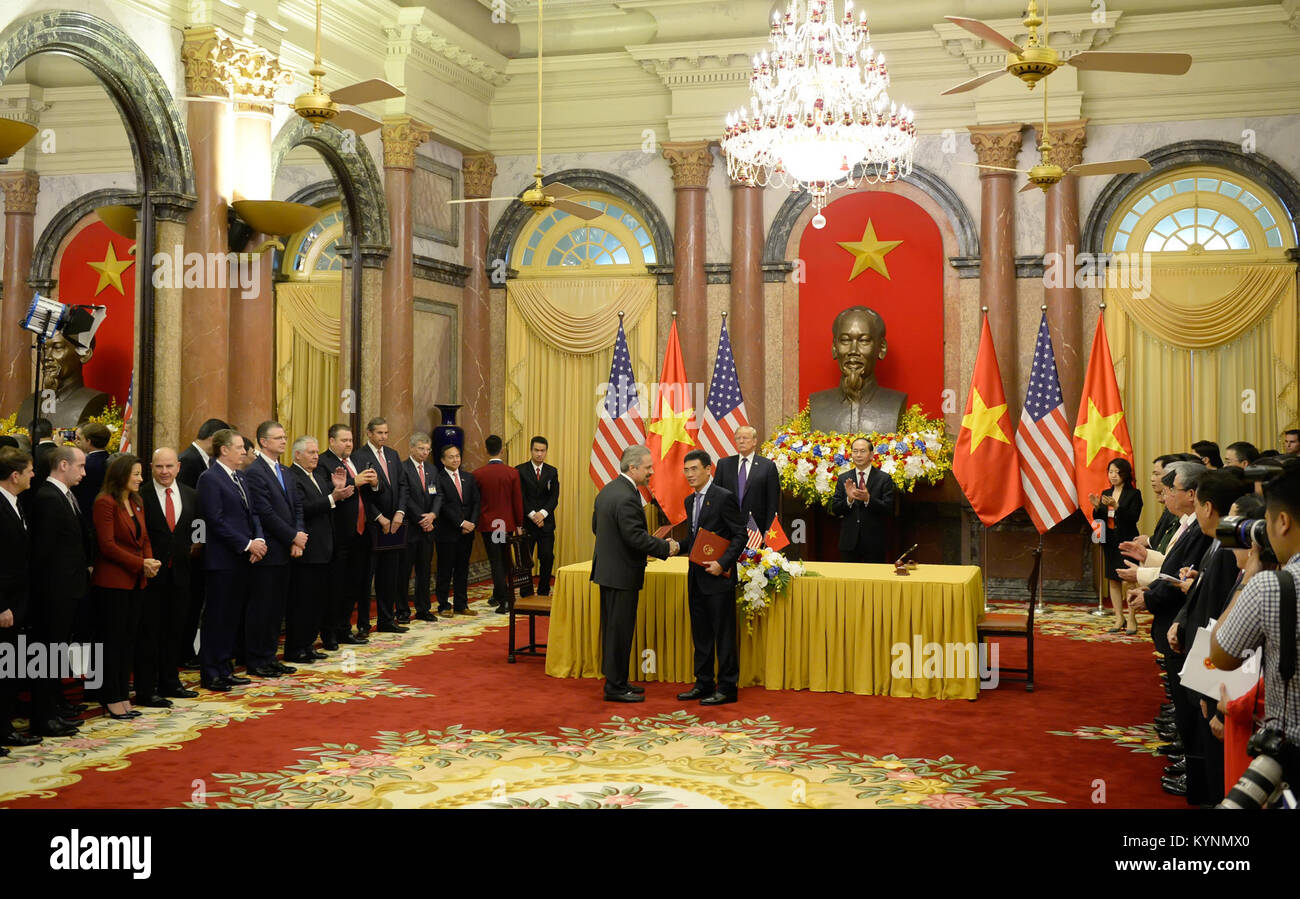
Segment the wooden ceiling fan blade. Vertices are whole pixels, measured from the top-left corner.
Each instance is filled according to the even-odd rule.
[[[446,201],[449,204],[464,204],[503,201],[513,201],[518,199],[518,197],[490,197],[488,198],[480,198],[458,199]]]
[[[1066,62],[1082,70],[1171,75],[1182,75],[1188,71],[1193,58],[1187,53],[1158,53],[1090,50],[1078,53]]]
[[[587,221],[591,221],[603,215],[603,212],[582,204],[566,200],[556,200],[554,204],[555,208]]]
[[[330,92],[331,99],[337,104],[344,105],[359,105],[380,100],[399,98],[405,96],[404,92],[388,82],[381,79],[372,79],[367,81],[347,86]]]
[[[359,135],[368,133],[383,127],[380,121],[351,110],[343,110],[331,120],[331,124],[343,131],[350,130]]]
[[[1080,176],[1139,173],[1150,171],[1151,167],[1149,162],[1144,159],[1133,159],[1075,165],[1068,170],[1068,174]]]
[[[942,92],[941,95],[949,95],[968,91],[994,80],[999,77],[1006,74],[1005,69],[993,71],[961,83]]]
[[[1028,182],[1017,192],[1027,192],[1031,190],[1039,187],[1040,186],[1032,182]]]
[[[989,25],[979,20],[969,18],[952,16],[944,16],[946,20],[962,28],[975,35],[993,43],[1005,50],[1018,55],[1023,55],[1024,49],[997,31]]]
[[[1028,174],[1028,170],[1022,170],[983,164],[977,164],[962,162],[959,164],[971,167],[1006,172],[1022,174]]]
[[[577,189],[559,182],[554,182],[543,186],[544,193],[554,199],[567,198],[581,192]]]

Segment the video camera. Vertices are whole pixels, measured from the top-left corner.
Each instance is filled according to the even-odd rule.
[[[1278,559],[1269,542],[1265,521],[1261,519],[1246,519],[1234,516],[1220,518],[1215,535],[1224,549],[1248,549],[1259,545],[1261,561],[1274,564]],[[1300,457],[1266,457],[1243,470],[1246,481],[1263,482],[1265,486],[1279,478],[1300,473]]]

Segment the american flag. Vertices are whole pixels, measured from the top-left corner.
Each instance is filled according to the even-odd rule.
[[[123,412],[122,435],[119,450],[121,452],[126,453],[131,451],[131,443],[130,428],[133,412],[133,377],[132,382],[128,387],[128,394]]]
[[[1044,312],[1040,325],[1030,379],[1016,437],[1025,507],[1039,532],[1043,533],[1070,515],[1077,507],[1073,489],[1074,453],[1047,321]]]
[[[749,513],[747,524],[747,529],[748,537],[746,545],[747,549],[760,550],[763,546],[763,534],[759,528],[754,518],[752,513]]]
[[[646,443],[646,431],[639,407],[639,400],[623,325],[620,320],[606,393],[600,407],[598,422],[592,446],[589,469],[590,476],[599,489],[619,475],[621,454],[627,446]]]
[[[739,383],[725,318],[722,325],[711,386],[707,399],[705,412],[699,432],[699,442],[702,449],[706,450],[715,461],[737,453],[733,438],[735,430],[749,424]]]

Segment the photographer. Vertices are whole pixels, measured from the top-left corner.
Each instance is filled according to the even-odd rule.
[[[1218,669],[1233,670],[1240,666],[1247,650],[1264,646],[1263,666],[1265,678],[1265,728],[1251,743],[1257,749],[1264,744],[1261,754],[1274,758],[1282,767],[1281,777],[1290,784],[1300,783],[1300,767],[1296,761],[1300,744],[1300,682],[1295,682],[1297,634],[1295,581],[1300,578],[1300,464],[1287,464],[1282,473],[1265,485],[1265,525],[1268,542],[1274,555],[1285,565],[1276,572],[1257,571],[1252,563],[1243,573],[1243,587],[1216,627],[1211,644],[1211,660]],[[1286,741],[1279,746],[1278,735]]]

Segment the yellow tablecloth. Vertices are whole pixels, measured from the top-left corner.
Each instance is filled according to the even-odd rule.
[[[973,645],[985,598],[980,569],[974,566],[919,565],[907,578],[894,575],[892,565],[810,562],[807,569],[823,576],[794,579],[788,595],[779,598],[749,634],[742,620],[738,625],[742,686],[926,698],[975,699],[979,692],[978,670],[973,666],[960,677],[893,677],[891,650],[900,644],[918,652],[927,643]],[[686,558],[650,562],[638,605],[637,626],[630,662],[632,680],[689,683],[694,679],[686,580]],[[559,568],[553,594],[546,660],[546,673],[558,677],[601,677],[599,587],[590,581],[589,561]],[[921,674],[920,658],[906,665],[909,674]]]

